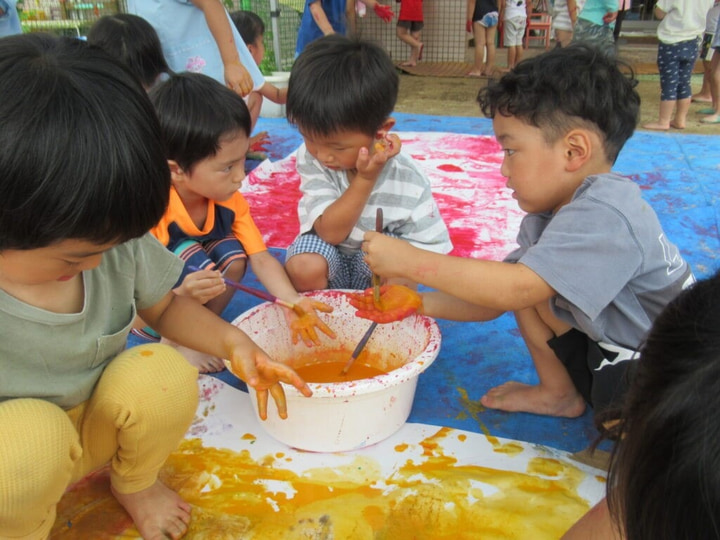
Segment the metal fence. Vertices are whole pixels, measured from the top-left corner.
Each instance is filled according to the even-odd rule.
[[[266,25],[265,33],[266,57],[261,66],[262,73],[269,74],[274,71],[288,71],[294,62],[297,34],[306,0],[222,0],[229,11],[241,9],[255,12],[262,18]],[[115,0],[100,2],[76,2],[69,0],[25,0],[18,3],[24,31],[45,31],[67,35],[84,36],[93,22],[102,15],[126,11],[125,0]],[[469,37],[465,32],[465,0],[424,0],[424,13],[425,23],[422,39],[425,44],[422,60],[438,62],[464,61]],[[364,18],[357,17],[357,31],[363,37],[381,44],[394,60],[401,61],[409,56],[409,48],[396,37],[396,25],[400,4],[392,0],[388,0],[395,13],[394,21],[384,23],[369,10]]]

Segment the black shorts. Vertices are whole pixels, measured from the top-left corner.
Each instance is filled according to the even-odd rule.
[[[424,26],[424,21],[419,21],[397,20],[397,26],[409,29],[412,32],[417,32],[422,30]]]
[[[576,329],[572,329],[566,333],[548,340],[548,344],[566,368],[575,386],[584,399],[592,406],[596,414],[609,408],[619,406],[628,386],[628,369],[639,356],[632,351],[623,348],[621,352],[609,350],[599,343],[592,340],[585,334]],[[633,358],[620,359],[628,356]]]

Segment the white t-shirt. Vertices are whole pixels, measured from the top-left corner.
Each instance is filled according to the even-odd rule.
[[[713,6],[714,0],[658,0],[655,6],[666,13],[665,17],[661,20],[657,30],[657,36],[660,41],[666,44],[672,44],[697,38],[704,33],[708,10]]]
[[[515,18],[521,18],[525,19],[527,17],[526,8],[526,0],[506,0],[505,4],[504,17],[505,20],[509,20]]]

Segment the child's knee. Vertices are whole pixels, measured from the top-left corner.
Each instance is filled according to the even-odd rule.
[[[241,281],[244,276],[246,272],[247,266],[247,258],[241,258],[235,260],[230,263],[224,271],[224,275],[225,277],[234,281]]]
[[[298,291],[302,291],[323,289],[327,287],[328,279],[328,264],[326,259],[321,255],[314,253],[303,253],[292,256],[285,262],[285,269],[293,285]]]
[[[14,399],[0,404],[0,495],[0,521],[2,534],[20,538],[32,535],[42,538],[41,532],[48,532],[54,519],[54,509],[72,479],[73,472],[82,455],[78,434],[66,412],[59,407],[47,401],[34,399]]]

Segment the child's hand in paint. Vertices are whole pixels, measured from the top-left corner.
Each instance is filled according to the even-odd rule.
[[[371,149],[361,148],[359,152],[356,167],[359,177],[375,182],[386,162],[400,152],[402,144],[398,136],[394,134],[389,134],[382,139],[376,140],[373,144]]]
[[[369,288],[361,292],[348,294],[349,303],[357,309],[356,316],[371,320],[378,323],[387,323],[401,320],[422,310],[422,298],[417,291],[402,285],[385,285],[380,288],[380,300],[379,304],[374,301],[373,288]]]
[[[188,296],[193,298],[202,304],[204,304],[221,294],[227,289],[221,272],[217,270],[213,267],[207,268],[189,273],[184,279],[180,286],[174,289],[175,294],[182,296]]]
[[[364,259],[374,273],[385,279],[396,278],[408,278],[404,273],[408,263],[416,258],[419,250],[406,241],[372,231],[367,231],[364,235],[364,240],[362,244],[362,250],[365,255]]]
[[[265,420],[267,416],[268,396],[272,397],[277,407],[278,413],[281,418],[287,418],[287,407],[285,394],[280,382],[292,385],[308,398],[313,394],[305,381],[291,368],[284,364],[271,360],[268,355],[248,338],[249,343],[235,346],[230,356],[231,369],[234,374],[243,380],[256,391],[258,411],[261,419]]]
[[[321,344],[316,330],[319,330],[334,340],[336,333],[320,319],[317,312],[329,313],[333,311],[332,307],[322,302],[304,296],[301,300],[295,303],[296,308],[303,312],[302,316],[290,310],[285,310],[288,323],[292,333],[292,341],[294,345],[301,339],[308,347]]]

